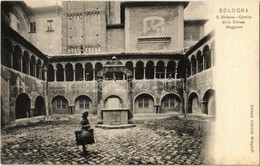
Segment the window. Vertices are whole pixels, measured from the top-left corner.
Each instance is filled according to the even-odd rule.
[[[35,22],[31,22],[30,24],[29,22],[29,32],[36,32],[36,23]]]
[[[67,107],[67,102],[63,99],[57,99],[56,105],[56,109],[66,109]]]
[[[168,97],[164,99],[163,102],[163,107],[172,108],[175,106],[174,98],[170,97]]]
[[[47,20],[47,31],[53,31],[53,20]]]
[[[80,99],[79,102],[79,108],[82,109],[89,109],[89,100],[85,99]]]
[[[140,98],[138,101],[138,108],[148,108],[149,106],[149,98]]]

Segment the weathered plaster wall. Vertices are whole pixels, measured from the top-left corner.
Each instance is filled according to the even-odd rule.
[[[17,71],[12,69],[1,66],[1,79],[4,79],[1,84],[2,87],[8,88],[9,94],[4,94],[8,96],[4,96],[10,98],[4,100],[9,100],[9,110],[1,110],[5,113],[9,112],[9,120],[5,120],[6,123],[14,122],[15,120],[15,110],[16,104],[15,106],[16,99],[19,94],[24,93],[28,95],[29,96],[31,105],[30,104],[30,109],[34,109],[35,107],[35,101],[38,96],[42,96],[44,99],[45,95],[46,82],[36,78]],[[7,118],[8,118],[8,115],[3,115]],[[5,91],[4,89],[4,93],[7,93],[6,89]],[[8,109],[7,105],[4,109]],[[9,82],[9,85],[5,83]]]
[[[125,9],[125,47],[126,51],[142,51],[149,50],[158,51],[156,50],[164,51],[168,51],[179,50],[183,49],[183,6],[158,6],[154,7],[129,7]],[[147,46],[143,46],[141,42],[137,43],[139,38],[148,38],[150,37],[160,38],[163,37],[170,37],[165,40],[157,41],[161,39],[153,41],[149,39],[143,43]]]

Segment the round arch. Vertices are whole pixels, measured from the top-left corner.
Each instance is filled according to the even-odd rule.
[[[198,69],[198,73],[199,72],[203,71],[203,57],[201,51],[199,50],[196,55],[196,56],[198,63],[198,67],[197,65]]]
[[[206,45],[203,47],[203,51],[204,65],[204,69],[209,69],[211,66],[211,52],[208,45]]]
[[[45,102],[44,98],[42,96],[38,96],[35,101],[35,107],[34,116],[37,116],[46,115],[46,111]]]
[[[172,92],[165,94],[164,96],[160,98],[160,102],[161,108],[160,112],[162,113],[169,112],[181,112],[181,105],[182,101],[179,95],[175,93],[170,93]]]
[[[199,101],[199,97],[197,93],[195,92],[191,92],[188,97],[188,105],[187,109],[188,109],[187,113],[192,113],[197,114],[201,113],[201,111]]]
[[[20,119],[24,118],[31,117],[30,113],[31,103],[30,97],[25,93],[23,93],[19,94],[16,98],[15,105],[15,117],[16,119]]]
[[[215,90],[213,89],[209,89],[204,93],[203,97],[203,101],[205,105],[206,110],[205,108],[204,112],[205,110],[204,114],[205,113],[209,115],[214,116],[216,115],[216,105]]]
[[[21,71],[21,65],[22,51],[21,47],[18,45],[17,44],[14,48],[13,61],[13,68],[18,71]]]
[[[155,113],[154,106],[156,101],[154,96],[152,94],[144,92],[143,92],[141,93],[140,93],[134,97],[133,104],[134,107],[133,112],[136,113]]]
[[[77,96],[74,100],[75,108],[75,112],[76,114],[80,114],[84,112],[85,111],[92,112],[93,108],[93,104],[92,100],[89,96],[85,95],[81,95]]]
[[[104,101],[104,108],[123,108],[123,101],[119,96],[115,95],[111,95],[107,97]]]
[[[69,104],[68,100],[69,101],[66,97],[59,95],[55,96],[52,100],[52,109],[53,113],[60,114],[70,114],[69,108]]]

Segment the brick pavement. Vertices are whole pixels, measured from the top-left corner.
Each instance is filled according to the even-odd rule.
[[[89,164],[93,165],[98,164],[118,164],[122,165],[137,164],[154,164],[159,165],[166,164],[170,165],[177,164],[206,164],[203,162],[202,147],[202,139],[199,137],[191,136],[187,134],[178,134],[173,130],[168,130],[160,129],[154,130],[140,123],[137,124],[137,127],[124,129],[110,129],[94,128],[95,138],[96,143],[88,146],[89,154],[85,157],[81,155],[82,151],[82,147],[76,145],[74,131],[79,129],[80,125],[77,119],[72,119],[68,121],[50,122],[45,122],[29,126],[9,128],[11,129],[2,130],[1,159],[1,163],[4,164],[83,164]],[[94,120],[91,120],[92,126],[94,126]]]

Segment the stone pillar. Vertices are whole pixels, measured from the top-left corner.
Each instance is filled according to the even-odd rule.
[[[43,70],[45,79],[46,87],[45,89],[44,87],[44,94],[45,102],[46,116],[48,120],[49,117],[49,110],[48,103],[49,103],[47,91],[48,91],[48,87],[47,74],[47,67],[44,69]]]
[[[206,67],[205,60],[205,55],[203,53],[202,57],[203,63],[202,68],[203,66],[202,71],[206,69],[205,65]]]
[[[96,77],[95,74],[95,68],[93,68],[93,79],[94,81]]]
[[[193,72],[193,66],[191,61],[190,66],[191,66],[190,70],[191,76],[193,75],[192,70]]]
[[[64,81],[68,81],[66,79],[66,71],[64,67],[63,69],[63,73]]]
[[[69,106],[69,114],[75,114],[75,106]]]
[[[156,66],[154,66],[154,79],[156,79]]]
[[[83,67],[82,71],[83,69],[83,78],[82,76],[84,82],[86,80],[86,76],[85,67]]]
[[[144,72],[143,79],[146,79],[146,67],[144,67]]]
[[[34,113],[35,109],[34,108],[30,108],[32,109],[29,109],[27,114],[27,118],[33,118],[34,117]]]
[[[76,81],[76,72],[74,67],[73,70],[73,81]]]
[[[202,100],[200,101],[201,105],[201,113],[206,114],[208,114],[207,107],[207,101]]]
[[[174,78],[177,79],[178,71],[178,65],[179,61],[175,61],[176,65],[175,66],[175,74]]]
[[[135,75],[136,71],[135,73],[136,68],[134,66],[133,71],[133,80],[135,80]]]

